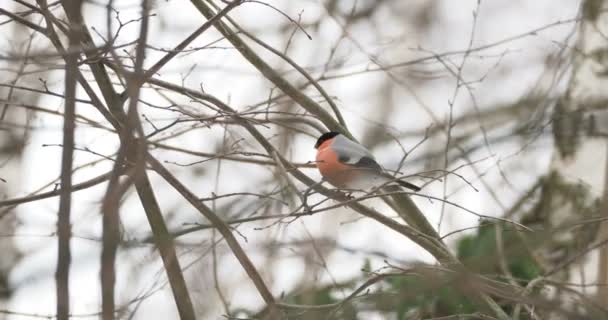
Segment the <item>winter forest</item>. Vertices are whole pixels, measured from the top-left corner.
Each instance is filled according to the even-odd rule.
[[[0,320],[43,319],[269,319],[396,319],[482,319],[517,320],[608,319],[608,0],[432,0],[1,0],[0,5]],[[339,187],[321,169],[315,145],[319,136],[332,131],[369,151],[388,183],[405,181],[420,187],[419,191],[387,186],[364,189]],[[337,165],[351,165],[346,158],[336,156]]]

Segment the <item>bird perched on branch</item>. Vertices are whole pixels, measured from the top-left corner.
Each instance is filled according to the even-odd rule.
[[[421,190],[418,186],[396,178],[385,172],[375,159],[371,152],[361,145],[347,138],[343,135],[337,132],[326,132],[319,137],[315,145],[315,149],[317,149],[316,160],[316,165],[324,179],[339,188],[343,188],[361,190],[368,190],[371,188],[394,184],[416,191]]]

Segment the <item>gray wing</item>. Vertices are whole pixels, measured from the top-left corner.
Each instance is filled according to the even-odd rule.
[[[341,162],[363,168],[367,168],[375,170],[382,171],[381,166],[376,161],[371,152],[361,145],[350,140],[341,135],[338,135],[330,147],[338,154],[338,158]]]
[[[354,163],[354,166],[357,167],[365,168],[380,172],[383,171],[382,167],[377,163],[375,159],[365,156],[361,158],[360,158],[358,162]]]
[[[376,177],[382,177],[383,180],[379,181],[380,183],[384,183],[388,181],[392,181],[401,186],[415,191],[419,191],[420,187],[405,181],[397,180],[392,176],[384,172],[383,168],[377,163],[371,152],[361,145],[350,140],[340,135],[336,137],[336,138],[330,147],[338,154],[339,161],[353,166],[365,171],[372,173]],[[380,172],[380,176],[376,174]]]

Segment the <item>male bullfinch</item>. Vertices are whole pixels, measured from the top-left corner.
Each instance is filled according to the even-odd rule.
[[[319,137],[314,147],[317,149],[316,160],[316,165],[324,179],[336,187],[349,189],[364,190],[385,185],[394,182],[401,186],[416,191],[420,191],[419,187],[410,183],[397,179],[385,172],[375,159],[371,152],[361,145],[349,139],[337,132],[326,132]]]

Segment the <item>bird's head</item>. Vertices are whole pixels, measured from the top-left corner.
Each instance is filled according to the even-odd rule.
[[[318,149],[324,142],[333,138],[339,135],[341,133],[337,132],[331,131],[329,132],[323,133],[318,139],[314,146],[315,149]]]

